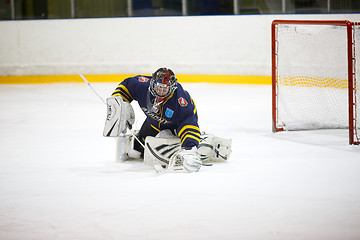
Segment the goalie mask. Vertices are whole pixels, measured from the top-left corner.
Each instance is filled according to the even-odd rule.
[[[172,94],[176,89],[177,87],[177,80],[172,70],[165,68],[160,68],[154,73],[153,73],[149,88],[150,93],[156,98],[154,104],[159,104]]]

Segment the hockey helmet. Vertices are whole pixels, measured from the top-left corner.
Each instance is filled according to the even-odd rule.
[[[153,73],[152,78],[150,82],[149,91],[150,91],[152,95],[156,97],[158,101],[162,101],[163,100],[169,96],[176,90],[177,86],[177,80],[173,71],[167,68],[160,68],[155,72]]]

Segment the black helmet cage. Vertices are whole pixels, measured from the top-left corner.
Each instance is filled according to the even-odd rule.
[[[153,73],[149,88],[150,91],[152,95],[158,98],[165,98],[169,96],[176,90],[177,86],[177,80],[172,70],[165,68],[160,68],[155,72]],[[165,85],[169,87],[168,91],[164,95],[160,95],[156,89],[159,85]]]

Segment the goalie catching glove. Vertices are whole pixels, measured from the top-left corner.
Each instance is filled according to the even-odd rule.
[[[183,172],[187,173],[200,171],[199,170],[202,165],[202,162],[195,146],[191,148],[183,148],[178,152],[172,155],[170,159],[168,168],[168,172],[176,172],[178,173]]]
[[[117,137],[121,135],[126,133],[127,128],[131,129],[135,121],[135,115],[134,111],[132,107],[129,103],[124,101],[119,95],[115,97],[111,97],[106,99],[107,107],[107,117],[103,134],[106,137]]]

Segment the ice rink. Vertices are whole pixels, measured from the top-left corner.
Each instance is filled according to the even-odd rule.
[[[360,240],[360,146],[349,146],[347,130],[331,130],[271,133],[271,85],[230,85],[195,83],[182,84],[190,93],[197,105],[201,130],[226,138],[231,138],[233,151],[229,161],[201,168],[200,172],[188,174],[159,174],[139,161],[115,162],[115,139],[102,137],[107,108],[85,83],[22,85],[0,85],[0,240],[145,240],[182,240],[199,239],[212,240],[229,239],[240,240]],[[94,88],[105,98],[111,95],[118,83],[93,83]],[[135,103],[136,129],[141,126],[144,116]]]

